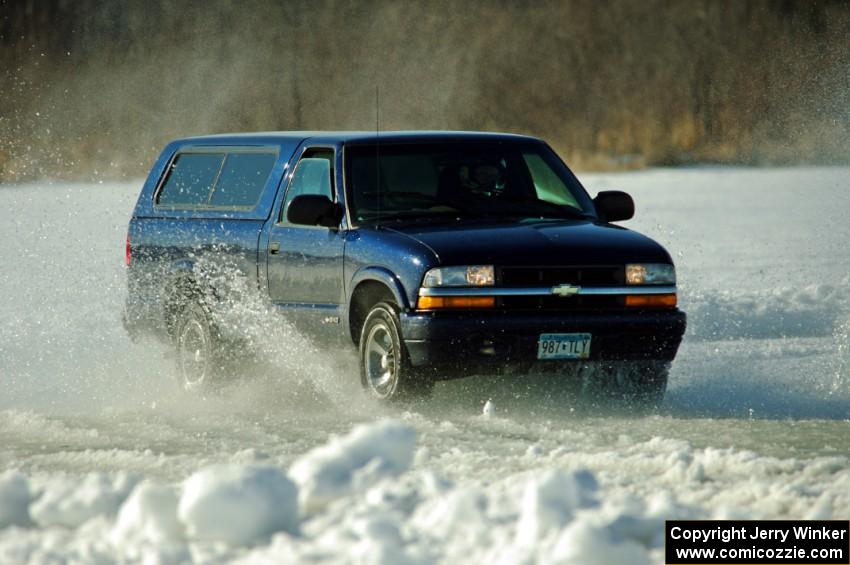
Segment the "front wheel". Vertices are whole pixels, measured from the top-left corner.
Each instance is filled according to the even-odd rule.
[[[391,401],[420,398],[429,394],[433,386],[433,381],[415,370],[410,364],[401,336],[397,308],[390,303],[382,302],[374,306],[366,317],[361,335],[359,350],[360,369],[362,386],[375,398],[382,401]]]

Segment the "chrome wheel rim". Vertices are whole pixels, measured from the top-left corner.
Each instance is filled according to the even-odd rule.
[[[204,327],[198,320],[192,319],[186,323],[180,336],[180,344],[179,357],[181,374],[184,388],[188,390],[199,386],[204,382],[209,369],[210,353],[209,340]]]
[[[366,374],[369,385],[375,395],[380,398],[384,398],[390,395],[394,389],[398,369],[395,349],[389,328],[382,322],[372,327],[368,334],[364,353]]]

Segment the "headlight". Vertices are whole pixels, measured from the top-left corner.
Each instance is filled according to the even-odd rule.
[[[491,265],[474,265],[472,266],[460,266],[435,268],[428,271],[425,275],[422,287],[435,287],[484,286],[494,286],[494,267]]]
[[[626,267],[626,283],[630,285],[661,285],[663,284],[676,285],[675,267],[670,264],[628,264]]]

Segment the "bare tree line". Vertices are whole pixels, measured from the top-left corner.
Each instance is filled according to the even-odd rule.
[[[376,84],[380,89],[382,129],[478,129],[523,132],[543,136],[580,169],[697,162],[762,163],[847,163],[850,149],[850,3],[842,1],[750,0],[534,1],[504,0],[455,2],[446,0],[390,1],[319,0],[178,2],[171,0],[97,2],[89,0],[0,0],[0,179],[17,180],[43,176],[142,175],[163,143],[176,136],[227,131],[307,129],[374,129]]]

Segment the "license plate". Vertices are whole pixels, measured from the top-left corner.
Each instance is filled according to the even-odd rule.
[[[591,334],[587,333],[557,333],[555,334],[541,334],[538,343],[538,359],[589,359],[591,340]]]

